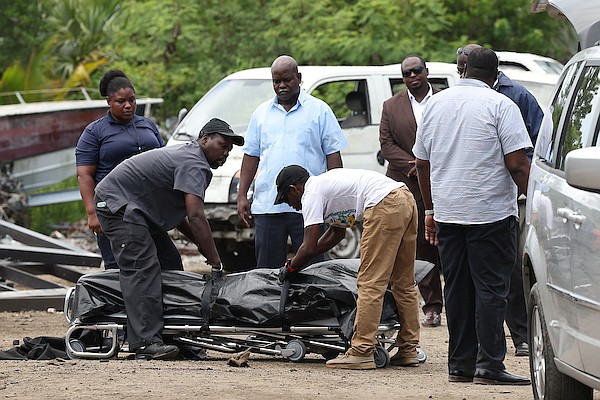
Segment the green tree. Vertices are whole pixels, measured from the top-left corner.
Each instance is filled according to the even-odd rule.
[[[127,3],[128,18],[123,19],[113,42],[104,49],[116,61],[110,66],[123,69],[132,80],[138,92],[148,95],[165,97],[165,104],[162,108],[168,115],[174,115],[182,107],[190,108],[212,85],[228,74],[239,69],[265,65],[271,54],[265,40],[262,27],[269,23],[261,16],[268,2],[253,0],[230,0],[225,7],[222,1],[204,0],[201,5],[194,1],[166,0],[141,0]]]
[[[576,42],[568,22],[552,19],[543,14],[529,15],[530,0],[371,0],[228,0],[225,4],[220,0],[132,0],[125,2],[113,0],[46,0],[45,32],[53,32],[47,48],[53,50],[48,66],[54,71],[51,75],[66,79],[75,71],[81,72],[79,82],[98,82],[103,71],[101,60],[107,60],[106,68],[121,68],[128,74],[141,95],[165,97],[164,116],[176,114],[180,107],[189,107],[219,80],[231,72],[250,67],[267,66],[280,54],[291,54],[302,64],[349,65],[398,63],[408,54],[419,54],[431,61],[454,62],[456,48],[472,41],[499,50],[513,50],[541,54],[565,61],[575,52]],[[95,68],[79,68],[82,62],[96,62]]]
[[[529,14],[530,0],[505,0],[500,2],[495,0],[441,0],[446,6],[451,24],[450,29],[442,33],[445,37],[462,39],[453,43],[459,46],[469,42],[473,42],[492,47],[496,50],[527,52],[548,56],[563,62],[567,61],[576,50],[577,41],[574,30],[567,21],[550,18],[547,14]]]
[[[0,73],[13,64],[19,63],[22,65],[27,63],[31,55],[33,50],[39,51],[41,46],[40,44],[48,34],[49,28],[44,19],[44,15],[41,3],[36,1],[24,1],[0,0],[0,28],[0,69]]]
[[[104,56],[98,53],[101,46],[109,41],[114,21],[119,15],[122,3],[120,0],[54,0],[46,2],[45,10],[48,14],[47,23],[53,33],[45,43],[45,49],[50,58],[50,62],[54,72],[63,78],[68,79],[79,65],[87,61],[97,61]]]
[[[33,44],[33,40],[27,40],[30,56],[26,65],[19,59],[13,59],[11,65],[3,68],[3,73],[0,83],[0,90],[4,92],[44,89],[63,88],[54,98],[60,100],[65,98],[70,88],[89,85],[91,81],[91,75],[97,68],[108,63],[109,59],[100,52],[101,45],[109,41],[113,23],[120,13],[121,2],[117,0],[49,0],[39,7],[30,9],[40,12],[39,18],[33,19],[45,27],[38,32],[44,32],[46,36],[38,35],[39,48]],[[26,99],[27,101],[42,100],[50,100],[46,95],[40,94]],[[7,18],[17,11],[27,11],[26,7],[11,7]],[[6,96],[0,102],[6,102]],[[25,22],[30,20],[24,17]]]

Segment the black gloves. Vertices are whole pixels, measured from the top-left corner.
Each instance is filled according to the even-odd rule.
[[[288,259],[284,266],[280,269],[278,279],[279,283],[283,284],[284,281],[289,279],[298,272],[300,268],[296,268],[292,267],[291,263],[291,259]]]

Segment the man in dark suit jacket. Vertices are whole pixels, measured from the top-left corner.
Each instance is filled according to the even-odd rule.
[[[418,56],[410,56],[405,58],[401,65],[403,77],[407,90],[399,93],[384,102],[380,128],[381,154],[389,162],[386,175],[397,181],[403,181],[408,187],[416,200],[418,211],[418,227],[417,250],[416,258],[434,263],[436,267],[419,283],[419,290],[425,302],[423,309],[425,315],[422,321],[422,325],[428,327],[436,327],[440,325],[443,302],[440,275],[440,267],[437,248],[424,239],[424,221],[425,211],[418,182],[414,156],[412,150],[415,140],[416,131],[425,105],[430,97],[440,90],[432,88],[428,81],[428,72],[425,60]]]

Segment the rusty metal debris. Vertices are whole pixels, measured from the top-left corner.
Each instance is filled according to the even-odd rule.
[[[101,261],[101,256],[4,220],[0,220],[0,311],[43,310],[51,308],[62,311],[65,295],[69,287],[74,285],[77,279],[84,274],[73,267],[100,267]]]

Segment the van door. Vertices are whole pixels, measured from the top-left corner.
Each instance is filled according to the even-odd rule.
[[[568,208],[562,210],[563,223],[567,226],[571,246],[570,261],[574,301],[577,318],[577,335],[583,370],[595,376],[600,377],[600,311],[600,194],[572,188],[571,202]],[[570,117],[565,123],[570,133],[566,135],[560,157],[566,157],[568,151],[592,145],[599,146],[598,139],[600,108],[600,62],[588,64],[584,69],[575,94],[575,99]]]
[[[560,155],[578,140],[571,135],[570,116],[573,97],[572,92],[578,80],[579,64],[570,66],[554,98],[547,118],[551,118],[548,131],[540,132],[534,162],[537,168],[532,168],[527,198],[528,206],[535,210],[530,222],[537,235],[546,265],[547,276],[545,280],[551,300],[547,302],[553,309],[545,313],[546,317],[552,319],[547,321],[554,351],[557,357],[581,369],[577,333],[577,320],[575,313],[574,295],[570,265],[571,240],[569,226],[564,216],[566,210],[572,207],[571,200],[576,189],[568,185],[564,177],[564,157]]]

